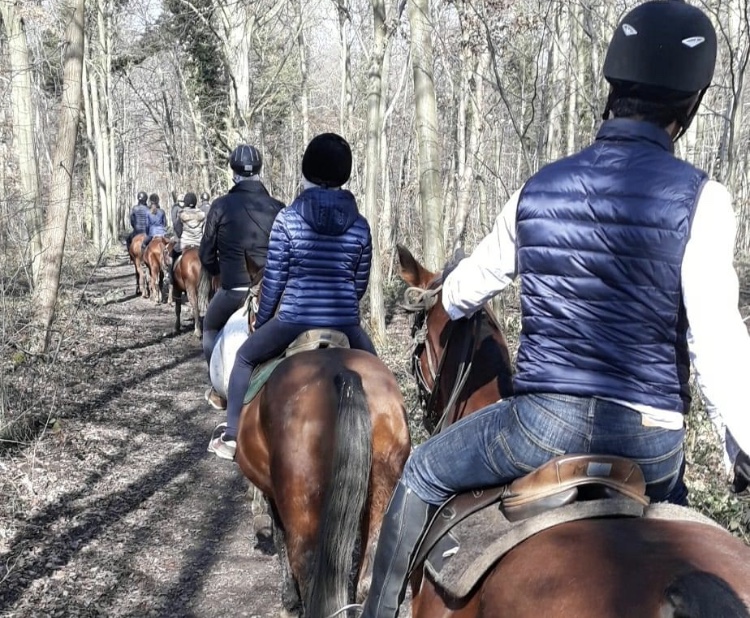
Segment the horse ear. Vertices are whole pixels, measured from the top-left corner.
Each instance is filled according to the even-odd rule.
[[[408,249],[398,244],[397,246],[400,268],[400,276],[408,285],[418,287],[426,288],[430,281],[434,278],[434,274],[426,270],[414,257]]]

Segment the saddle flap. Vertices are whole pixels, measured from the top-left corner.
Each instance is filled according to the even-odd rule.
[[[503,508],[509,513],[520,513],[525,506],[562,494],[572,488],[594,485],[606,487],[645,506],[650,502],[645,494],[646,486],[642,471],[636,463],[624,457],[591,455],[585,455],[566,455],[557,457],[525,476],[514,481],[509,485],[507,494],[503,496]],[[604,497],[600,495],[593,497]]]
[[[339,331],[332,329],[321,328],[308,330],[297,337],[287,349],[285,356],[291,356],[297,353],[322,348],[349,348],[350,346],[348,338],[345,334]]]

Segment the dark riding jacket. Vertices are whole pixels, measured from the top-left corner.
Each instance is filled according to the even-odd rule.
[[[165,212],[159,208],[155,213],[148,213],[148,235],[150,238],[164,236],[167,230],[167,225]]]
[[[348,190],[330,190],[316,187],[303,191],[291,205],[279,214],[272,229],[267,262],[262,284],[260,305],[256,320],[256,329],[270,319],[277,307],[279,321],[318,326],[343,326],[360,325],[359,302],[368,287],[372,250],[370,227],[365,218],[359,214],[354,196]]]
[[[689,361],[686,338],[687,324],[681,289],[681,266],[695,207],[707,174],[673,155],[673,144],[667,133],[654,124],[626,119],[605,121],[593,145],[572,156],[546,166],[526,183],[520,195],[517,214],[517,264],[520,277],[523,321],[515,380],[516,393],[552,393],[609,398],[676,411],[687,411],[689,404]]]
[[[226,195],[218,198],[214,201],[208,213],[200,247],[200,255],[201,263],[211,275],[220,275],[222,289],[245,287],[251,284],[245,261],[246,254],[260,267],[265,266],[269,235],[274,220],[284,204],[271,196],[261,182],[248,179],[235,184]]]
[[[150,212],[147,206],[139,203],[132,208],[130,216],[130,223],[133,230],[133,235],[143,233],[148,233],[148,219]]]

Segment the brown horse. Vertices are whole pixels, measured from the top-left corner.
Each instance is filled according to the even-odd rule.
[[[143,256],[143,261],[148,271],[148,277],[147,277],[150,294],[150,298],[158,304],[162,302],[162,292],[164,276],[163,269],[163,251],[168,242],[164,237],[154,237],[149,243]]]
[[[378,357],[360,350],[331,348],[301,352],[286,359],[278,366],[256,397],[243,408],[239,429],[236,460],[246,477],[266,495],[274,525],[274,541],[280,557],[283,578],[282,601],[286,612],[300,611],[311,618],[325,618],[352,602],[362,600],[369,587],[372,561],[384,512],[410,450],[410,439],[403,399],[396,378]]]
[[[181,315],[182,293],[185,292],[193,312],[194,324],[194,333],[199,339],[202,335],[200,312],[200,307],[207,305],[207,299],[199,300],[201,274],[202,270],[198,248],[194,247],[185,248],[173,269],[172,258],[172,252],[176,241],[172,240],[162,247],[162,261],[165,271],[172,269],[171,283],[169,287],[168,300],[169,305],[174,302],[175,310],[175,318],[174,331],[178,333],[181,328]]]
[[[523,542],[493,566],[469,595],[462,599],[450,599],[419,566],[412,575],[412,617],[417,618],[539,618],[580,618],[747,617],[750,600],[750,549],[726,531],[703,523],[646,519],[601,519],[564,523],[542,532]],[[421,266],[406,249],[399,247],[401,277],[419,294],[406,307],[415,312],[415,373],[426,398],[436,403],[425,413],[434,420],[444,414],[446,425],[511,392],[502,389],[510,380],[506,343],[495,320],[486,308],[467,321],[451,322],[441,304],[439,278]],[[487,364],[494,355],[499,378],[487,379]]]
[[[146,277],[141,267],[142,263],[141,254],[142,243],[147,234],[141,233],[132,238],[128,251],[131,262],[133,263],[135,268],[136,290],[136,296],[140,294],[145,298],[147,297],[147,286]]]

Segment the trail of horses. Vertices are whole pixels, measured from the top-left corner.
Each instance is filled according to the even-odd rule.
[[[186,323],[180,335],[172,335],[173,308],[134,297],[133,267],[124,259],[98,270],[86,294],[103,297],[115,290],[126,290],[127,296],[86,312],[75,326],[76,350],[64,359],[70,378],[65,384],[57,408],[59,423],[42,441],[0,462],[0,474],[17,493],[3,496],[0,517],[0,615],[9,617],[42,616],[272,616],[280,612],[277,558],[272,554],[266,515],[236,466],[219,461],[205,451],[211,430],[222,417],[208,407],[201,396],[208,382],[199,344]],[[16,498],[23,510],[10,508]]]

